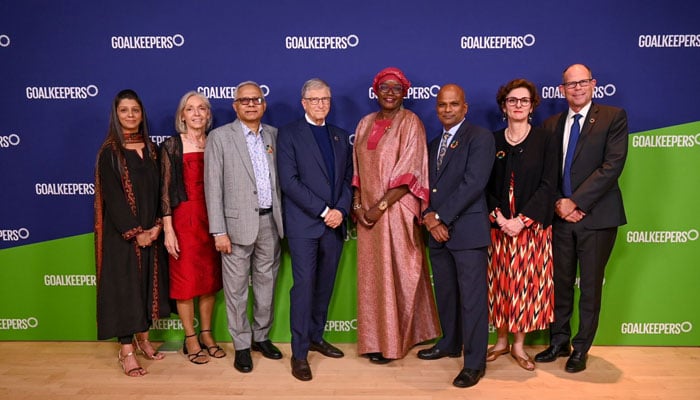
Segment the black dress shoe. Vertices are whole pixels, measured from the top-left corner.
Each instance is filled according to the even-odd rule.
[[[311,351],[315,351],[319,352],[325,356],[333,358],[341,358],[345,355],[341,350],[322,339],[320,342],[311,342],[309,349]]]
[[[312,379],[312,375],[310,367],[306,359],[297,359],[292,355],[291,360],[292,375],[296,378],[302,381],[309,381]]]
[[[417,356],[419,359],[428,360],[434,360],[446,357],[456,358],[461,356],[461,351],[451,353],[440,349],[436,346],[430,347],[432,348],[425,349],[418,351]]]
[[[272,343],[269,339],[261,342],[253,342],[251,349],[254,351],[260,351],[264,357],[271,359],[282,359],[282,354],[278,348],[272,344]]]
[[[369,359],[371,363],[378,364],[386,364],[392,361],[391,359],[383,357],[382,353],[378,352],[376,353],[367,353],[366,355]]]
[[[245,349],[243,350],[236,350],[235,353],[234,367],[239,371],[243,373],[247,373],[252,371],[253,366],[250,351],[250,349]]]
[[[453,385],[457,387],[463,388],[470,387],[475,385],[479,382],[480,378],[484,376],[485,371],[483,369],[477,370],[467,368],[463,368],[457,376],[453,381]]]
[[[587,354],[579,351],[574,350],[571,355],[568,359],[565,366],[565,371],[572,373],[580,372],[586,369]]]
[[[570,355],[570,348],[568,344],[563,346],[557,345],[551,345],[546,349],[535,356],[535,362],[551,362],[555,360],[559,357],[565,357]]]

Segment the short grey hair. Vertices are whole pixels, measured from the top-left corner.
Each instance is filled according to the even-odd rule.
[[[246,86],[253,86],[257,88],[260,92],[264,102],[265,100],[265,96],[262,89],[258,83],[248,80],[250,81],[244,81],[240,83],[235,87],[234,94],[234,101],[236,100],[238,91],[241,87]]]
[[[186,133],[187,129],[186,125],[182,116],[183,111],[185,107],[186,103],[190,97],[197,97],[201,99],[209,110],[209,115],[206,126],[207,131],[211,128],[213,119],[211,111],[211,106],[210,102],[207,97],[200,93],[196,91],[189,91],[180,99],[175,116],[175,127],[177,132],[181,134]]]
[[[302,99],[306,97],[306,93],[310,90],[318,89],[322,89],[327,88],[331,93],[331,89],[328,83],[323,80],[319,78],[313,78],[306,81],[302,87],[301,91],[301,95]]]

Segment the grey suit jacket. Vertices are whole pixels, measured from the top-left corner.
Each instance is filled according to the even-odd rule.
[[[205,163],[204,183],[210,233],[227,233],[234,244],[247,245],[254,243],[259,229],[259,210],[255,175],[247,147],[243,129],[240,121],[237,119],[210,132],[205,152]],[[279,236],[283,238],[283,227],[279,185],[276,168],[276,144],[277,128],[262,123],[262,136],[267,149],[266,153],[270,175],[272,198],[272,212]]]

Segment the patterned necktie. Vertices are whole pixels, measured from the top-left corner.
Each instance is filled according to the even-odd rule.
[[[437,165],[437,169],[439,170],[441,166],[442,162],[447,150],[448,142],[450,136],[449,132],[445,132],[442,136],[442,138],[438,152]]]
[[[577,143],[580,133],[580,129],[579,120],[582,116],[576,113],[573,117],[574,121],[571,127],[565,160],[562,178],[563,179],[562,188],[563,193],[566,197],[570,197],[572,195],[571,174],[571,168]]]

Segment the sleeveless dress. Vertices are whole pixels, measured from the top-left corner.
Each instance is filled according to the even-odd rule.
[[[197,296],[218,292],[222,287],[221,262],[220,254],[216,251],[213,237],[209,234],[209,229],[204,192],[204,152],[193,152],[183,154],[183,179],[188,201],[181,202],[173,211],[172,219],[180,250],[180,254],[177,260],[170,256],[170,297],[177,300],[188,300]]]

